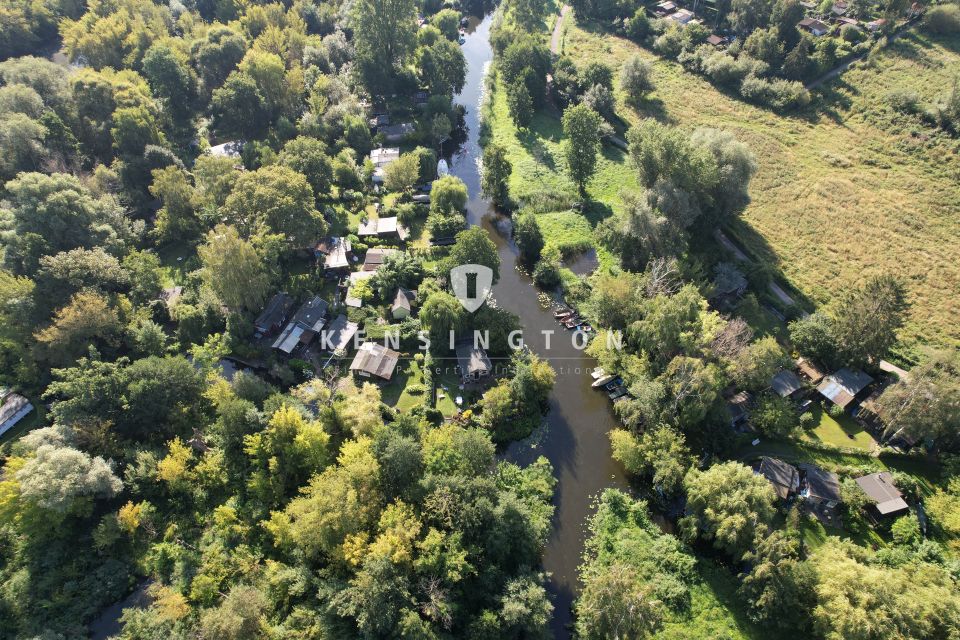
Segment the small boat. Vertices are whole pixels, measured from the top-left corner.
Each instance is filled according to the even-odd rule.
[[[558,318],[570,315],[573,311],[569,309],[559,309],[555,311],[554,312],[554,318]]]
[[[443,177],[449,174],[449,167],[445,159],[440,159],[437,165],[437,172],[439,177]]]
[[[596,388],[603,387],[613,381],[615,377],[613,374],[609,374],[602,377],[593,382],[591,386],[592,388]]]
[[[600,378],[607,374],[602,367],[596,367],[591,373],[591,377],[595,380]]]
[[[458,38],[458,43],[461,45],[465,44],[465,39],[464,35],[461,34]]]
[[[613,391],[608,394],[608,396],[611,400],[615,400],[627,394],[627,389],[622,386],[618,386]]]
[[[579,325],[580,321],[578,317],[573,318],[568,320],[562,323],[568,329],[573,329]]]
[[[461,27],[467,27],[469,24],[469,17],[465,16],[461,18],[460,23]]]
[[[554,316],[558,321],[563,322],[572,318],[576,317],[576,312],[571,311],[558,315]]]
[[[592,326],[587,323],[582,323],[579,328],[579,330],[584,331],[582,332],[588,333],[592,332]]]

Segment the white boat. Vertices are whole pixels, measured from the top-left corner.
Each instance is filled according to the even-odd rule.
[[[445,159],[440,159],[437,165],[437,172],[439,177],[445,176],[449,174],[449,168],[447,163]]]
[[[600,378],[606,375],[604,369],[600,367],[596,367],[591,373],[591,377],[595,380]]]
[[[607,374],[598,379],[590,385],[594,388],[602,387],[607,384],[614,380],[617,377],[613,374]]]

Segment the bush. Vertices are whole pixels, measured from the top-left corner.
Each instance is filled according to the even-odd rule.
[[[424,385],[418,384],[414,384],[406,386],[405,390],[411,395],[422,395],[426,389]]]
[[[771,81],[750,74],[743,81],[740,88],[741,95],[745,98],[781,110],[789,110],[804,107],[810,103],[810,95],[801,82],[778,79]]]
[[[840,406],[835,404],[831,404],[828,409],[828,413],[832,418],[837,419],[842,418],[845,412],[844,408]]]
[[[749,77],[758,78],[768,70],[768,66],[761,61],[753,59],[748,56],[742,55],[737,58],[723,52],[714,52],[702,60],[701,65],[702,72],[715,82],[721,85],[733,87],[743,83]]]
[[[816,422],[816,418],[811,412],[806,412],[801,414],[799,418],[799,426],[804,429],[809,429],[815,426]]]
[[[642,59],[639,55],[635,55],[626,61],[621,70],[620,77],[620,84],[621,88],[626,94],[628,102],[636,104],[644,97],[644,95],[653,89],[653,84],[651,78],[651,69],[649,64]]]
[[[889,92],[886,97],[887,102],[894,111],[907,114],[914,114],[920,112],[920,97],[915,91],[904,89],[900,89]]]
[[[960,33],[960,6],[953,4],[945,4],[929,8],[925,16],[923,22],[923,26],[926,31],[933,34],[942,35],[955,34]]]

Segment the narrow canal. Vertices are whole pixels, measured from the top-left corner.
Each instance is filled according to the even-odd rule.
[[[591,388],[589,373],[596,364],[573,346],[571,332],[564,330],[538,302],[538,294],[530,278],[516,270],[518,251],[510,236],[510,219],[496,213],[481,193],[478,161],[482,154],[479,141],[480,125],[480,106],[483,96],[485,75],[493,56],[489,41],[492,18],[489,14],[481,22],[471,23],[463,48],[468,67],[464,89],[454,100],[466,108],[467,139],[453,155],[450,172],[464,180],[469,192],[467,222],[486,229],[497,246],[501,261],[500,279],[493,292],[498,305],[519,316],[527,345],[535,352],[549,360],[557,372],[556,384],[552,394],[545,427],[525,441],[516,443],[506,452],[506,458],[524,465],[543,455],[552,463],[558,481],[555,500],[556,510],[552,534],[545,551],[544,569],[551,574],[549,587],[555,608],[552,629],[557,640],[569,637],[570,607],[577,591],[577,568],[580,563],[585,535],[585,522],[594,496],[607,487],[628,488],[622,469],[612,458],[607,433],[616,423],[607,395]],[[553,331],[548,347],[544,331]]]

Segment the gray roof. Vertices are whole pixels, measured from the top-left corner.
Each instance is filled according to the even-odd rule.
[[[793,371],[787,370],[782,370],[775,375],[771,381],[771,387],[776,393],[782,397],[786,397],[791,395],[797,391],[802,387],[800,380]]]
[[[829,501],[841,501],[840,486],[839,478],[836,474],[821,469],[814,465],[804,463],[797,466],[805,472],[805,478],[807,486],[807,496]]]
[[[272,346],[288,354],[301,342],[309,342],[325,323],[328,305],[322,298],[316,296],[302,305],[280,333]]]
[[[25,396],[14,393],[10,393],[7,391],[0,406],[0,435],[12,428],[35,408]]]
[[[323,331],[321,338],[321,346],[331,351],[335,351],[339,349],[346,350],[350,343],[358,328],[358,324],[349,321],[346,315],[341,314],[330,323]]]
[[[362,268],[363,271],[375,271],[379,269],[386,260],[388,256],[399,253],[399,249],[383,248],[372,248],[367,250]]]
[[[818,391],[825,397],[838,406],[846,407],[853,401],[856,395],[873,382],[873,378],[861,371],[843,368],[824,378],[818,387]]]
[[[225,157],[229,157],[236,158],[240,156],[246,142],[240,141],[229,141],[224,143],[210,147],[208,151],[211,155]]]
[[[797,491],[799,482],[799,474],[796,468],[792,465],[779,459],[763,456],[757,473],[764,476],[772,485],[779,497],[782,499],[788,498],[790,494]]]
[[[255,328],[260,331],[268,331],[274,326],[283,322],[286,317],[287,313],[294,303],[293,299],[283,291],[274,295],[267,304],[263,311],[258,317],[255,322]]]
[[[909,505],[902,499],[902,494],[894,484],[892,476],[889,472],[879,472],[856,478],[856,482],[860,487],[876,504],[877,510],[883,515],[907,509]]]
[[[475,346],[470,342],[465,342],[457,344],[455,348],[459,366],[461,370],[461,375],[471,375],[474,373],[482,371],[490,372],[492,368],[491,362],[484,350]]]
[[[344,268],[349,266],[349,253],[353,250],[350,241],[344,237],[331,237],[326,239],[317,245],[316,250],[325,256],[324,267],[328,269],[337,269]]]
[[[362,372],[387,380],[391,379],[400,356],[398,352],[389,349],[380,344],[372,342],[366,342],[360,346],[354,359],[350,366],[350,370]]]
[[[392,306],[392,310],[395,311],[402,308],[410,312],[412,303],[416,298],[416,292],[399,286]]]

